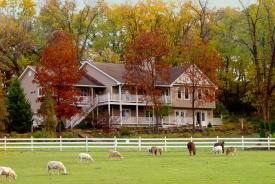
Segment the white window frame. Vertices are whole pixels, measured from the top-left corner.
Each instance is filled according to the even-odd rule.
[[[43,88],[42,87],[38,87],[37,92],[37,96],[39,97],[43,97],[44,96],[43,92]]]
[[[147,110],[146,109],[144,116],[145,114],[145,121],[148,122],[153,122],[153,113],[151,111]],[[148,115],[150,116],[147,116]]]
[[[125,120],[127,122],[131,117],[131,109],[127,108],[122,108],[122,118],[124,122]],[[129,116],[129,117],[124,116],[125,114],[124,112],[123,114],[124,111],[128,111],[129,113],[128,112]]]
[[[185,87],[184,90],[184,98],[185,100],[189,100],[190,98],[189,88]],[[186,89],[188,93],[188,98],[186,98]]]
[[[207,121],[207,111],[202,110],[198,110],[197,112],[196,110],[194,116],[196,117],[194,117],[196,125],[198,126],[200,124],[197,124],[197,113],[200,113],[201,125],[205,124]],[[203,115],[201,114],[204,114],[204,121],[203,119]]]
[[[176,122],[179,123],[184,124],[185,122],[186,117],[187,113],[186,110],[175,110],[175,114]],[[180,121],[181,122],[178,122],[179,118],[178,120],[178,116],[181,118]],[[178,113],[179,115],[176,114]],[[183,117],[182,115],[183,112]]]
[[[179,100],[183,99],[183,98],[182,94],[183,96],[182,91],[179,87],[177,90],[177,99],[181,99]],[[180,93],[180,98],[179,96]]]

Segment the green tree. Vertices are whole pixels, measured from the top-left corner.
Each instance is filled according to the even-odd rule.
[[[3,129],[1,130],[5,129],[5,125],[4,121],[5,121],[8,114],[7,111],[4,98],[4,94],[3,85],[2,75],[0,72],[0,129]]]
[[[8,113],[9,113],[7,123],[7,130],[10,131],[23,132],[27,132],[31,130],[32,122],[32,115],[31,106],[30,104],[25,97],[24,91],[23,90],[20,85],[20,82],[18,78],[14,78],[11,83],[10,87],[9,87],[6,100]]]
[[[52,133],[56,132],[56,128],[58,124],[58,121],[55,112],[55,102],[52,98],[52,96],[49,92],[48,95],[47,93],[43,99],[42,103],[39,110],[39,114],[41,114],[43,118],[43,122],[45,126],[46,131],[50,133]]]

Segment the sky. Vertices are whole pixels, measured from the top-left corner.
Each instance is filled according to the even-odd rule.
[[[216,7],[214,8],[222,8],[227,6],[236,7],[236,8],[240,7],[240,5],[239,0],[209,0],[209,4],[212,8]],[[130,2],[136,2],[139,0],[108,0],[106,1],[112,4],[119,3],[124,3],[129,1]],[[257,1],[255,0],[242,0],[246,3],[245,4],[249,3],[248,4]]]

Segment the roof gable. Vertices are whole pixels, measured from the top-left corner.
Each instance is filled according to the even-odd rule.
[[[195,65],[193,64],[188,65],[185,69],[177,78],[171,85],[176,85],[176,84],[180,85],[185,84],[192,84],[192,80],[191,80],[189,75],[188,74],[189,71],[194,69],[197,72],[195,73],[196,77],[194,78],[198,79],[196,82],[199,85],[216,86],[199,68]],[[199,80],[199,79],[203,79],[201,80]],[[195,68],[192,68],[193,67]]]

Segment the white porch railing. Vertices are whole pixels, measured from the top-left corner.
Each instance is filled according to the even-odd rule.
[[[239,148],[243,149],[247,148],[256,149],[262,148],[269,150],[272,148],[275,148],[275,138],[243,138],[245,137],[237,138],[222,138],[218,137],[214,138],[192,138],[194,137],[186,138],[139,138],[98,138],[61,138],[63,137],[57,138],[7,138],[5,137],[0,139],[0,150],[19,149],[28,149],[32,151],[42,149],[57,149],[61,151],[65,149],[79,148],[88,151],[89,149],[102,148],[111,148],[115,149],[120,148],[129,148],[141,150],[143,148],[147,148],[153,145],[160,146],[164,148],[165,150],[175,148],[186,148],[187,143],[191,141],[195,143],[197,148],[209,148],[213,147],[213,144],[219,141],[225,141],[225,147],[233,146]]]

